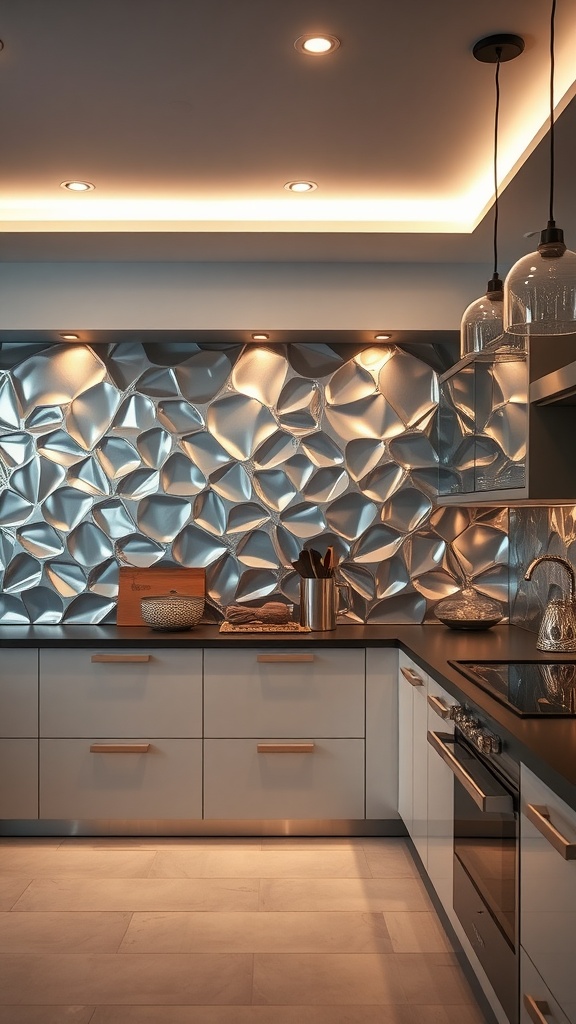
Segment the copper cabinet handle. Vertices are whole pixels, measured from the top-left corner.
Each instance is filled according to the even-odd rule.
[[[484,812],[513,813],[514,808],[512,798],[501,785],[495,782],[491,775],[476,758],[472,758],[462,763],[456,752],[456,742],[452,734],[441,734],[430,731],[427,734],[428,743],[433,747],[450,769],[455,777],[475,803]]]
[[[96,663],[140,663],[149,662],[151,658],[151,654],[95,654],[91,656],[91,662]]]
[[[290,743],[282,743],[278,742],[274,743],[257,743],[257,753],[301,753],[308,754],[314,752],[315,746],[314,742]]]
[[[257,663],[298,663],[313,662],[316,656],[312,653],[293,653],[291,654],[257,654]]]
[[[150,752],[151,743],[94,743],[90,745],[90,752],[95,753],[120,753],[141,754]]]
[[[439,698],[431,694],[428,694],[427,699],[428,703],[439,716],[443,719],[450,719],[450,707],[443,701]]]
[[[550,1010],[549,1004],[543,1000],[535,1000],[531,995],[524,994],[523,1000],[525,1008],[531,1020],[536,1024],[549,1024],[549,1019],[553,1016]]]
[[[556,851],[566,860],[576,860],[576,843],[571,842],[567,839],[555,828],[550,819],[550,813],[547,807],[528,804],[526,806],[526,815],[531,822]]]
[[[415,687],[424,685],[424,681],[420,675],[414,670],[410,668],[402,667],[401,666],[400,671],[404,677],[411,685]]]

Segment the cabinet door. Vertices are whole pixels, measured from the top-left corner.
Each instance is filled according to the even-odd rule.
[[[202,740],[182,739],[153,740],[129,737],[122,739],[44,739],[40,741],[40,818],[45,819],[93,819],[148,820],[198,819],[202,817]]]
[[[452,772],[433,748],[427,742],[428,770],[428,859],[427,866],[430,879],[449,918],[453,918],[453,817],[454,777]],[[454,725],[450,718],[450,707],[459,703],[437,684],[433,677],[429,677],[428,694],[428,731],[453,735]]]
[[[38,735],[38,651],[34,649],[3,649],[0,658],[0,737],[34,737]]]
[[[544,982],[570,1022],[576,1023],[575,945],[576,941],[576,859],[565,859],[565,855],[576,856],[576,814],[530,771],[522,765],[521,774],[521,914],[521,942]]]
[[[38,739],[0,739],[0,819],[38,819]]]
[[[290,740],[264,739],[207,739],[204,744],[205,814],[206,819],[364,819],[364,741],[359,739],[319,739],[304,741],[300,738]]]
[[[123,737],[153,736],[162,737],[200,737],[202,733],[202,652],[198,650],[181,650],[147,649],[142,647],[133,651],[117,650],[76,650],[72,649],[42,650],[40,657],[40,735],[46,737],[90,737],[96,735]]]
[[[364,737],[365,721],[365,652],[361,649],[334,649],[302,651],[293,648],[283,651],[259,650],[206,650],[204,664],[205,692],[205,735],[216,738],[321,736],[328,737]]]
[[[524,950],[521,950],[520,968],[521,972],[520,999],[520,1024],[571,1024],[571,1021],[567,1018],[540,976]]]
[[[398,693],[399,731],[398,736],[399,756],[398,810],[424,864],[426,864],[427,776],[426,727],[426,705],[427,675],[402,652],[399,653],[399,682]]]
[[[398,820],[398,653],[397,649],[369,648],[366,652],[366,819]]]

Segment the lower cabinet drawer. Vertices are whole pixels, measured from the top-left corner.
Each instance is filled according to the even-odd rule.
[[[567,1018],[547,987],[525,951],[521,949],[520,1024],[564,1024],[572,1024],[575,1018]]]
[[[40,819],[198,819],[202,817],[202,741],[187,739],[98,739],[40,740]]]
[[[38,819],[38,739],[2,739],[0,743],[0,819]]]
[[[364,804],[364,741],[359,739],[286,740],[288,739],[205,739],[205,784],[204,797],[205,819],[363,819],[365,815]]]

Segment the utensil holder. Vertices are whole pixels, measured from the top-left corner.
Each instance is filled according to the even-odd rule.
[[[338,605],[338,589],[346,589],[349,598],[350,590],[347,584],[336,582],[333,577],[319,578],[311,578],[303,577],[300,581],[300,623],[314,631],[335,630]]]

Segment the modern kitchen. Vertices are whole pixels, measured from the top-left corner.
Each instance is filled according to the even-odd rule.
[[[497,9],[458,0],[382,2],[224,0],[102,0],[88,10],[69,0],[17,0],[0,12],[0,871],[0,1024],[576,1024],[576,459],[576,208],[573,185],[576,127],[576,10],[569,0],[508,0]]]

